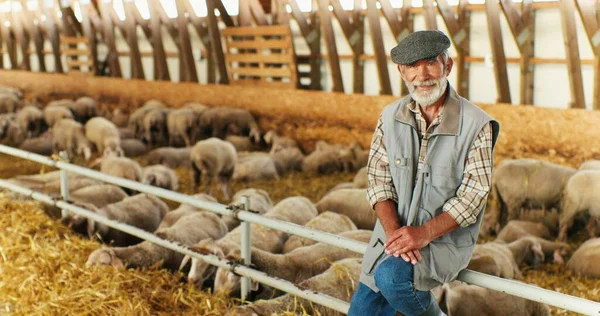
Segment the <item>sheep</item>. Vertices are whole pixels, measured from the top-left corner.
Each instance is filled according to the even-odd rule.
[[[356,258],[349,258],[335,262],[324,272],[304,281],[299,284],[300,288],[326,294],[330,296],[344,301],[349,302],[358,285],[362,259]],[[225,314],[227,316],[267,316],[289,312],[291,308],[295,308],[298,312],[303,313],[307,312],[311,315],[332,316],[343,316],[345,314],[307,300],[299,298],[291,294],[287,294],[276,298],[267,300],[259,300],[249,305],[240,306],[234,307]]]
[[[6,119],[2,119],[0,123],[0,143],[6,145],[14,147],[20,146],[26,137],[26,131],[22,130],[18,124],[14,120]]]
[[[352,182],[341,182],[343,183],[339,183],[332,188],[327,191],[325,195],[327,195],[334,191],[340,190],[343,189],[355,189],[354,183]]]
[[[52,127],[55,123],[62,119],[74,119],[72,112],[67,108],[63,106],[52,104],[54,102],[50,102],[43,110],[43,117],[48,127]]]
[[[553,242],[548,240],[551,236],[550,230],[542,223],[518,220],[512,220],[501,230],[496,239],[497,241],[512,242],[522,237],[526,237],[530,236],[536,239],[540,244],[546,258],[553,258],[554,262],[560,264],[564,264],[564,260],[563,257],[569,254],[571,249],[568,244],[557,242]]]
[[[491,242],[476,245],[470,262],[467,268],[484,273],[510,279],[522,279],[522,275],[518,267],[523,263],[535,266],[544,261],[544,254],[540,244],[534,237],[523,237],[508,244],[501,242]]]
[[[141,166],[135,161],[125,157],[116,157],[111,155],[109,156],[101,157],[93,162],[90,166],[91,168],[96,166],[96,165],[100,164],[100,171],[109,175],[123,178],[134,181],[141,182],[143,173]],[[129,194],[134,192],[130,189],[124,189]]]
[[[151,165],[143,168],[142,183],[163,188],[169,190],[176,191],[179,187],[179,179],[175,172],[171,169],[163,165]]]
[[[351,171],[354,167],[354,153],[349,149],[341,146],[325,145],[327,146],[319,145],[316,150],[305,157],[302,163],[302,171],[307,173],[318,174],[329,174],[344,171]]]
[[[247,196],[249,200],[250,207],[250,211],[259,214],[264,214],[273,207],[273,202],[267,192],[261,189],[250,188],[241,190],[235,193],[229,205],[241,205],[243,196]],[[239,226],[240,222],[236,217],[229,215],[223,215],[222,218],[225,223],[230,231]]]
[[[589,277],[600,278],[600,266],[597,264],[600,259],[600,238],[593,238],[586,241],[574,252],[567,264],[567,269],[568,269],[576,274],[584,275]]]
[[[504,160],[495,168],[492,180],[492,199],[497,200],[497,207],[489,209],[498,224],[496,228],[496,234],[510,220],[517,218],[522,207],[528,207],[548,209],[558,206],[561,196],[561,192],[571,176],[575,174],[576,169],[562,166],[547,162],[530,159],[518,159],[514,160]]]
[[[16,111],[19,104],[19,98],[12,94],[4,93],[0,93],[0,114],[7,113],[13,113]]]
[[[121,140],[130,139],[136,139],[135,136],[135,134],[133,130],[127,127],[120,127],[118,128],[119,132],[119,135],[121,139]],[[116,124],[115,125],[116,127]]]
[[[121,140],[121,147],[124,153],[124,156],[129,157],[135,157],[144,155],[149,152],[148,151],[148,147],[141,141],[137,139],[124,139],[126,140]]]
[[[124,154],[123,150],[121,147],[121,140],[118,128],[110,121],[102,117],[94,117],[85,124],[85,135],[91,142],[95,144],[97,151],[104,156],[112,154],[116,154],[118,156],[123,156]]]
[[[298,144],[295,140],[288,137],[280,136],[273,130],[269,130],[263,137],[266,144],[271,147],[271,150],[278,150],[286,148],[298,148]]]
[[[590,239],[596,237],[597,229],[597,219],[600,215],[600,195],[597,194],[600,192],[600,170],[589,169],[580,171],[573,175],[566,184],[561,205],[562,212],[560,218],[558,241],[566,242],[567,236],[567,231],[571,226],[577,214],[584,211],[589,211],[590,215],[587,227]]]
[[[350,218],[344,215],[326,211],[320,214],[306,223],[305,227],[334,234],[339,234],[344,232],[357,230],[357,228]],[[318,242],[295,235],[289,238],[284,245],[283,249],[283,253],[288,253],[297,248],[313,245]]]
[[[5,94],[12,95],[18,99],[22,99],[23,97],[23,92],[21,89],[8,86],[0,86],[0,94]]]
[[[237,152],[231,143],[213,137],[208,139],[197,142],[193,147],[190,153],[190,159],[192,167],[192,175],[194,191],[200,185],[203,175],[207,177],[205,193],[211,194],[213,178],[217,176],[220,187],[225,199],[228,200],[230,195],[230,181],[235,169],[237,158]]]
[[[26,139],[21,144],[19,147],[20,149],[42,155],[48,156],[52,155],[53,151],[52,144],[52,133],[47,133],[45,136],[43,135],[39,137]]]
[[[73,201],[87,203],[91,204],[99,208],[103,207],[107,205],[119,202],[128,197],[128,195],[119,187],[114,185],[108,184],[98,184],[100,185],[95,185],[84,187],[74,191],[69,194],[69,199]]]
[[[171,147],[162,147],[151,150],[145,158],[148,164],[162,164],[171,168],[176,168],[190,165],[190,155],[192,147],[177,148]]]
[[[356,174],[353,180],[353,186],[356,188],[367,188],[368,186],[367,167],[362,167]]]
[[[377,220],[376,214],[369,203],[366,198],[366,189],[341,189],[332,192],[326,195],[315,205],[321,214],[326,211],[330,211],[348,216],[356,225],[360,229],[373,229]]]
[[[154,109],[163,109],[167,107],[163,102],[156,100],[150,100],[145,102],[143,106],[135,110],[129,117],[128,122],[128,126],[135,132],[136,138],[141,139],[144,133],[144,123],[143,123],[145,115],[150,111]]]
[[[355,162],[354,168],[362,168],[366,166],[367,166],[370,151],[369,149],[363,150],[362,146],[357,142],[352,143],[350,147],[353,152],[353,154],[355,158],[354,162]]]
[[[151,145],[163,145],[168,142],[167,117],[170,111],[169,109],[157,108],[148,111],[143,119],[143,123],[144,135],[141,139]]]
[[[183,142],[186,147],[192,146],[198,139],[200,114],[195,110],[191,108],[179,108],[168,113],[166,121],[167,122],[168,138],[169,147],[179,145]]]
[[[223,139],[229,134],[249,136],[256,145],[261,141],[261,135],[259,127],[251,113],[245,109],[221,107],[213,107],[205,110],[202,115],[200,121],[200,125],[204,134]]]
[[[498,315],[531,316],[550,316],[550,309],[547,305],[497,291],[456,281],[454,282],[440,286],[442,290],[437,298],[438,304],[443,312],[449,315]]]
[[[251,261],[257,269],[264,272],[269,275],[293,282],[298,283],[323,272],[329,268],[332,262],[351,257],[362,257],[362,254],[323,243],[319,243],[310,246],[299,248],[287,254],[275,254],[255,248],[251,248]],[[217,292],[222,291],[230,295],[237,296],[241,290],[240,285],[240,277],[235,275],[228,270],[222,268],[218,268],[215,276],[214,291]],[[367,230],[353,231],[341,233],[340,236],[352,239],[361,242],[368,243],[371,236],[372,232]],[[237,263],[242,261],[240,249],[237,249],[229,253],[226,258]]]
[[[186,204],[181,204],[178,208],[167,213],[163,218],[158,228],[158,230],[163,228],[170,227],[178,221],[183,217],[195,213],[205,211],[204,209],[199,208]],[[201,193],[199,194],[192,195],[195,199],[206,202],[219,203],[214,197]]]
[[[111,265],[117,267],[122,267],[126,264],[129,267],[135,268],[142,267],[149,267],[161,261],[163,267],[172,271],[176,271],[180,265],[184,256],[183,254],[160,246],[148,241],[145,241],[137,245],[126,247],[102,248],[96,250],[90,254],[85,266],[100,265]],[[171,226],[159,228],[154,234],[163,239],[178,243],[185,246],[190,246],[204,239],[210,238],[217,239],[223,237],[227,232],[226,227],[217,215],[209,212],[196,212],[183,216]]]
[[[578,170],[599,169],[600,169],[600,160],[588,160],[581,164]]]
[[[281,176],[291,171],[301,171],[304,158],[304,154],[296,147],[289,148],[284,148],[276,150],[271,150],[269,154],[274,163],[277,170],[277,173]]]
[[[84,128],[80,123],[70,119],[61,119],[60,121],[56,122],[53,128],[53,132],[52,145],[54,153],[57,153],[61,150],[66,150],[70,159],[74,157],[74,153],[84,157],[87,162],[91,157],[91,143],[85,136]]]
[[[74,116],[75,120],[83,124],[84,124],[90,119],[97,116],[97,103],[94,99],[84,96],[77,99],[72,103],[68,106]]]
[[[120,128],[124,128],[128,126],[129,118],[129,116],[123,112],[123,110],[119,108],[115,108],[110,115],[110,119],[116,126]]]
[[[25,106],[24,108],[17,112],[15,120],[19,125],[21,129],[26,132],[27,138],[36,137],[42,133],[45,126],[45,123],[42,111],[34,106]]]
[[[109,219],[133,226],[148,232],[154,232],[169,209],[165,202],[156,197],[146,194],[139,194],[126,198],[116,203],[109,204],[101,208],[98,208],[88,203],[74,202],[79,205]],[[114,242],[113,245],[118,246],[127,246],[138,243],[142,240],[138,238],[100,223],[96,223],[92,218],[84,218],[78,215],[70,215],[67,220],[72,227],[77,231],[81,226],[85,227],[85,230],[90,238],[97,235],[103,242],[107,243]]]
[[[233,135],[230,135],[226,136],[225,141],[232,143],[238,152],[247,151],[253,151],[257,149],[257,146],[251,141],[250,137],[246,136]]]
[[[247,182],[261,180],[279,180],[279,176],[277,172],[275,164],[269,155],[265,153],[239,153],[237,162],[235,166],[232,178],[235,181]]]
[[[267,218],[274,219],[290,222],[299,225],[303,225],[311,219],[317,216],[317,210],[308,198],[298,196],[285,198],[262,216]],[[251,224],[251,238],[253,247],[274,253],[281,252],[283,245],[288,238],[288,234],[284,232],[271,229],[260,225]],[[201,254],[211,254],[224,258],[226,254],[235,249],[239,249],[241,237],[241,228],[237,227],[222,238],[216,241],[209,239],[203,240],[192,247],[197,252]],[[192,266],[188,275],[188,280],[200,286],[213,274],[207,273],[207,269],[211,269],[207,263],[192,258]],[[185,258],[180,269],[188,262]]]
[[[195,111],[196,113],[201,114],[207,109],[208,109],[208,106],[205,105],[197,102],[188,102],[184,104],[183,104],[181,108],[187,109],[191,109]]]

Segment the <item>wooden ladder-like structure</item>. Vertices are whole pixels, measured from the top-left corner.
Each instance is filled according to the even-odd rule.
[[[225,61],[230,85],[250,85],[289,89],[296,89],[298,85],[298,72],[291,32],[288,25],[276,25],[274,26],[236,27],[225,28],[221,33],[225,40]]]
[[[60,44],[61,55],[66,57],[66,73],[79,73],[92,75],[95,73],[94,68],[94,64],[88,39],[87,37],[64,37],[60,36]]]

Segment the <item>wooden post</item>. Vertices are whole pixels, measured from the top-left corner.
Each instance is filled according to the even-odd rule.
[[[194,58],[191,46],[191,43],[187,26],[186,10],[183,2],[188,0],[176,0],[176,4],[178,15],[179,32],[181,45],[181,50],[183,59],[180,59],[179,62],[183,64],[184,68],[185,68],[184,75],[181,76],[180,81],[194,82],[198,83],[198,77]]]
[[[27,3],[25,0],[21,0],[22,12],[21,19],[22,23],[27,29],[27,31],[33,40],[35,48],[39,66],[40,72],[46,72],[45,59],[43,49],[44,44],[44,40],[41,34],[39,23],[39,21],[32,12],[28,10]]]
[[[15,36],[21,48],[22,60],[21,64],[17,67],[20,69],[27,70],[31,70],[29,48],[29,37],[23,29],[23,26],[21,22],[21,18],[23,10],[17,12],[13,11],[13,2],[11,2],[11,25],[14,30]]]
[[[139,48],[138,38],[137,33],[137,27],[135,19],[133,15],[132,10],[133,2],[129,0],[124,2],[125,20],[126,34],[125,34],[130,51],[131,75],[132,78],[145,79],[145,75],[143,67],[141,60],[141,56]]]
[[[379,81],[381,89],[380,90],[380,94],[386,94],[391,95],[392,93],[390,78],[387,65],[387,53],[384,46],[380,22],[379,21],[379,13],[376,4],[377,0],[367,0],[367,12],[374,49],[377,66]]]
[[[240,0],[239,2],[239,6],[238,25],[241,26],[251,26],[252,24],[252,20],[250,8],[249,0]]]
[[[214,11],[217,5],[215,2],[222,5],[221,1],[215,0],[206,0],[208,12],[209,29],[209,33],[212,40],[213,48],[219,72],[219,83],[223,84],[227,84],[229,82],[226,68],[220,33],[218,26],[217,19]]]
[[[84,4],[80,1],[80,6],[82,17],[82,29],[84,34],[87,38],[92,60],[94,67],[93,71],[94,75],[98,75],[99,73],[98,53],[97,49],[96,30],[91,20],[90,15],[90,11],[94,7],[89,3]]]
[[[534,17],[532,7],[532,0],[523,0],[521,14],[511,0],[501,0],[502,7],[505,14],[512,33],[521,54],[520,71],[521,75],[520,96],[520,104],[533,104],[533,74],[531,60],[533,58],[534,40]]]
[[[488,0],[485,5],[488,23],[488,30],[494,61],[494,71],[496,82],[497,95],[498,95],[496,103],[511,103],[511,99],[508,81],[506,62],[506,58],[504,50],[503,41],[500,25],[498,4],[496,0]]]
[[[437,24],[437,19],[436,21],[437,16],[436,11],[433,0],[423,0],[423,13],[425,17],[426,27],[427,29],[432,30],[436,30],[438,29]]]
[[[282,4],[290,4],[292,15],[300,27],[301,32],[309,47],[310,51],[310,56],[308,62],[310,66],[310,81],[311,79],[310,88],[312,90],[321,90],[321,85],[320,81],[321,79],[320,64],[319,57],[321,50],[320,40],[321,34],[319,25],[319,21],[315,13],[311,14],[311,19],[309,24],[305,14],[301,12],[300,8],[295,0],[282,0]]]
[[[159,80],[170,81],[170,76],[165,53],[162,39],[161,22],[157,7],[161,3],[157,2],[160,0],[148,0],[148,4],[150,12],[150,22],[152,36],[151,41],[153,49],[154,69],[154,79]]]
[[[41,15],[40,21],[41,25],[44,25],[50,41],[54,58],[54,63],[55,67],[54,71],[60,73],[64,73],[62,61],[60,50],[60,41],[56,23],[52,13],[45,5],[41,0],[38,4]]]
[[[2,25],[1,25],[3,37],[6,43],[6,49],[8,53],[11,65],[11,69],[18,69],[17,50],[15,41],[14,36],[11,31],[11,27],[13,27],[8,14],[2,14]]]
[[[285,4],[283,1],[277,0],[272,0],[271,10],[272,22],[273,25],[277,24],[286,25],[284,24],[289,24],[289,15],[286,9]]]
[[[111,77],[122,77],[122,73],[118,53],[116,47],[114,33],[114,26],[113,21],[111,17],[111,11],[113,11],[112,4],[110,3],[102,3],[100,7],[102,11],[101,14],[103,21],[103,31],[104,37],[108,50],[107,61],[110,69],[110,73]]]
[[[332,87],[332,91],[337,92],[344,92],[344,88],[343,83],[339,58],[336,45],[331,16],[329,9],[329,0],[318,0],[320,15],[322,22],[323,30],[325,34],[325,41],[327,46],[327,50],[329,62],[329,66],[331,73],[333,86]]]
[[[364,64],[360,58],[364,51],[364,20],[360,12],[361,1],[355,0],[353,16],[353,21],[351,22],[349,14],[344,10],[339,0],[330,0],[331,5],[333,6],[334,12],[339,22],[346,39],[348,42],[353,52],[352,60],[353,66],[353,75],[354,79],[353,84],[353,93],[364,93]]]
[[[255,21],[257,25],[267,25],[269,24],[266,18],[265,12],[263,7],[258,0],[249,0],[249,2],[250,10]]]
[[[600,110],[600,20],[597,15],[600,11],[597,6],[600,4],[597,0],[577,0],[576,4],[584,26],[588,40],[594,53],[594,80],[593,101],[592,108],[595,110]],[[595,10],[597,14],[593,14]]]
[[[207,62],[207,83],[215,83],[216,79],[214,54],[212,49],[212,45],[208,30],[204,23],[195,13],[189,1],[184,2],[189,13],[189,18],[204,46],[205,50],[205,54]]]
[[[575,10],[573,0],[559,0],[563,33],[564,42],[567,60],[567,70],[570,81],[571,101],[570,108],[580,108],[585,109],[585,103],[583,87],[583,81],[581,71],[581,64],[577,39],[577,35],[575,23],[574,10]]]

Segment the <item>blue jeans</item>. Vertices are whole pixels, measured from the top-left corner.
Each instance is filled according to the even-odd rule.
[[[397,311],[407,316],[420,315],[424,313],[430,305],[432,298],[432,294],[428,291],[419,291],[414,288],[414,280],[413,276],[414,268],[410,262],[405,262],[401,257],[388,257],[376,268],[374,276],[375,284],[381,292],[376,293],[361,282],[352,298],[348,316],[394,316]]]

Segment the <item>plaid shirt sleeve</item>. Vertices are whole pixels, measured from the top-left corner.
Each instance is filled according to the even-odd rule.
[[[381,201],[388,200],[398,201],[396,189],[394,187],[390,170],[387,151],[383,143],[382,117],[380,116],[374,133],[372,138],[367,167],[368,188],[367,189],[367,199],[371,206],[373,208],[376,203]]]
[[[454,218],[458,225],[465,227],[475,223],[479,214],[481,205],[485,202],[489,193],[491,185],[492,161],[492,132],[491,123],[484,126],[473,143],[469,151],[464,171],[463,180],[457,191],[456,196],[448,200],[443,206],[443,210],[447,212]]]

